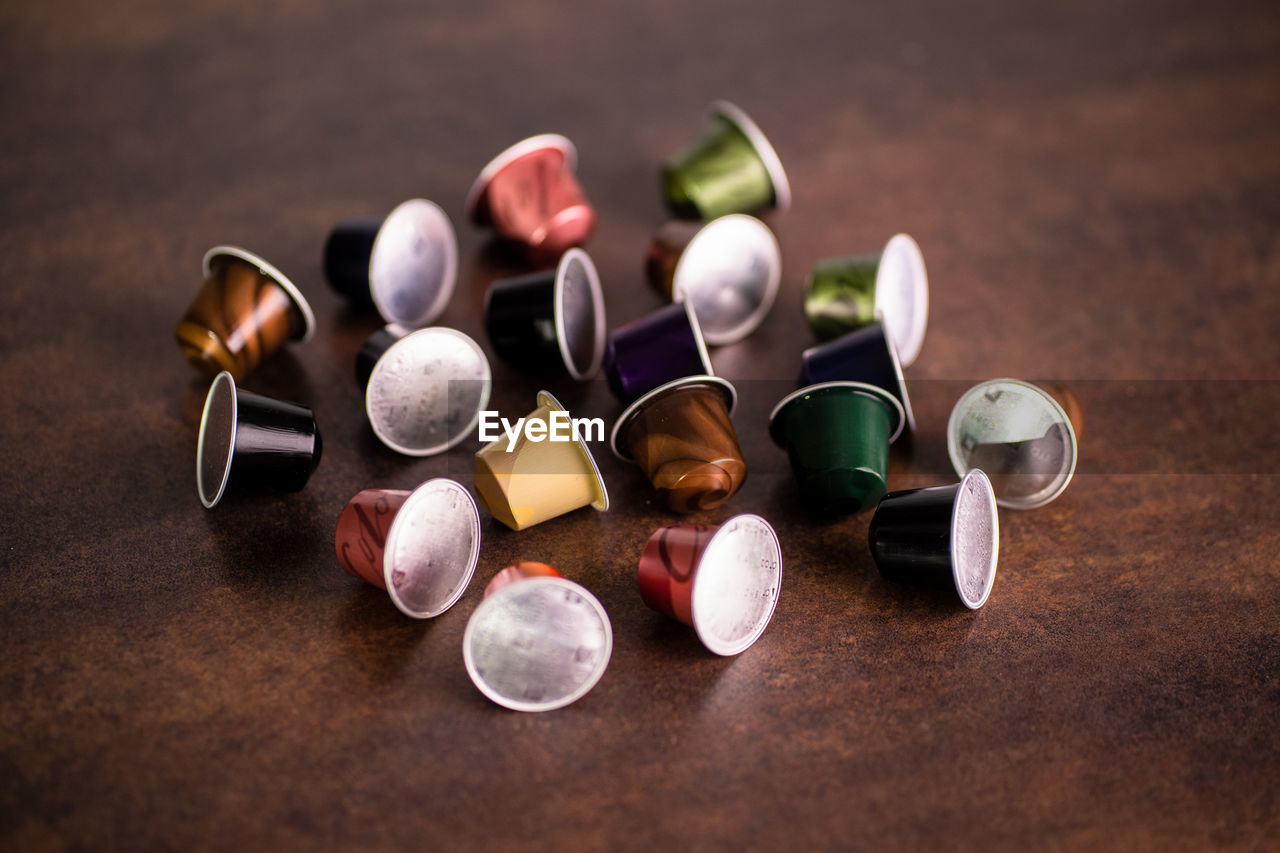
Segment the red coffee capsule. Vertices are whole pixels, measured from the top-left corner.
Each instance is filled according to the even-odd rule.
[[[694,628],[703,644],[716,655],[735,655],[749,648],[761,635],[771,620],[780,590],[782,563],[779,541],[771,525],[758,515],[744,514],[733,517],[720,526],[681,524],[663,526],[652,534],[639,560],[638,579],[640,594],[648,606]]]
[[[534,260],[554,259],[571,247],[584,244],[594,229],[596,216],[575,177],[577,154],[573,143],[560,134],[544,134],[526,139],[505,150],[486,165],[470,189],[465,204],[466,215],[477,225],[491,225],[499,236],[523,246]]]
[[[339,563],[347,573],[387,591],[396,607],[412,618],[423,619],[437,616],[451,607],[462,596],[476,568],[481,540],[479,513],[467,489],[447,477],[428,480],[412,491],[376,489],[363,490],[350,499],[339,518],[335,533],[335,550]]]
[[[524,579],[535,577],[564,577],[556,569],[544,563],[533,561],[524,561],[505,568],[497,573],[490,581],[482,594],[485,598],[503,588]]]

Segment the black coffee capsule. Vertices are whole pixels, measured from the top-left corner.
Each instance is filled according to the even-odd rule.
[[[936,487],[890,492],[880,502],[870,524],[868,540],[873,557],[882,576],[891,581],[945,585],[953,589],[967,608],[976,610],[986,602],[995,577],[999,547],[999,530],[997,508],[990,481],[980,469],[973,469],[957,484]]]
[[[367,338],[356,356],[355,373],[358,385],[362,389],[366,389],[374,367],[378,360],[392,345],[413,331],[397,324],[390,324],[382,329],[376,331]]]
[[[498,355],[509,363],[538,370],[565,370],[576,380],[586,380],[594,376],[602,365],[605,337],[605,312],[599,279],[593,262],[585,251],[575,248],[564,253],[556,269],[494,281],[487,292],[484,309],[484,323],[490,341]]]
[[[383,219],[366,217],[343,220],[330,232],[324,248],[324,269],[326,278],[334,290],[358,305],[376,308],[387,323],[416,328],[429,325],[442,313],[454,290],[458,266],[456,235],[446,214],[435,204],[424,199],[411,199],[400,204]]]
[[[197,487],[202,504],[209,509],[219,503],[230,488],[237,492],[280,491],[288,492],[301,490],[319,463],[322,451],[321,437],[312,411],[306,407],[237,389],[231,373],[224,371],[215,378],[207,396],[202,416],[197,449]]]

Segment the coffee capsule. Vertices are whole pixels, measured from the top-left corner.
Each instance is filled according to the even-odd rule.
[[[540,391],[537,396],[537,408],[517,423],[518,436],[513,440],[504,434],[475,454],[475,487],[481,503],[492,516],[513,530],[522,530],[588,505],[605,512],[610,506],[604,480],[576,422],[550,392]]]
[[[670,221],[659,228],[648,250],[645,270],[651,284],[674,302],[691,302],[707,344],[714,345],[731,344],[744,338],[759,326],[774,302],[781,278],[781,254],[776,238],[764,223],[750,216],[736,214],[721,217],[705,224]]]
[[[386,591],[397,608],[406,615],[416,619],[434,618],[452,607],[466,590],[477,564],[481,540],[478,509],[465,487],[448,478],[433,478],[411,490],[366,489],[353,496],[340,514],[335,533],[335,551],[340,565],[349,574]]]
[[[440,207],[426,199],[416,198],[401,203],[382,219],[364,217],[345,220],[336,225],[327,238],[323,258],[325,276],[334,290],[356,303],[375,307],[386,322],[416,328],[429,325],[442,313],[454,290],[458,265],[458,247],[455,233],[448,217]]]
[[[802,387],[833,381],[863,382],[882,388],[895,396],[903,408],[907,432],[914,432],[917,427],[896,347],[879,319],[869,325],[829,342],[806,349],[802,354],[802,367],[798,385]]]
[[[304,296],[289,279],[260,257],[234,246],[216,246],[206,253],[203,260],[205,280],[194,301],[175,328],[175,337],[186,358],[202,372],[212,376],[227,370],[236,381],[242,380],[266,358],[290,340],[308,341],[314,332],[315,322],[313,311]]]
[[[433,327],[415,331],[390,345],[375,364],[370,374],[365,393],[365,410],[374,433],[387,446],[405,455],[424,456],[441,453],[456,445],[472,433],[489,398],[491,387],[491,373],[488,361],[479,345],[464,333],[446,327]]]
[[[1073,476],[1077,459],[1077,440],[1073,424],[1061,405],[1045,390],[1024,381],[1005,378],[982,382],[965,392],[952,409],[947,426],[948,451],[954,468],[959,476],[974,468],[982,469],[990,479],[999,505],[1015,509],[1031,509],[1047,504],[1063,492]]]
[[[575,176],[577,152],[571,141],[558,134],[544,134],[526,139],[505,150],[486,165],[469,190],[465,203],[466,214],[477,226],[491,225],[498,235],[523,247],[533,260],[556,258],[570,247],[584,244],[594,229],[596,216]]]
[[[196,466],[197,486],[201,502],[207,509],[216,506],[230,489],[242,493],[265,491],[301,491],[319,463],[322,453],[322,441],[312,410],[301,405],[277,400],[238,389],[230,371],[223,371],[215,377],[206,398],[199,431]]]
[[[1067,385],[1059,383],[1049,383],[1039,387],[1053,398],[1064,411],[1078,441],[1080,440],[1083,430],[1083,410],[1075,394]]]
[[[815,266],[807,283],[804,304],[805,315],[815,335],[824,340],[837,337],[881,319],[896,346],[902,365],[907,368],[917,359],[923,343],[928,317],[928,280],[922,253],[914,240],[906,234],[897,234],[889,240],[882,252],[821,260]]]
[[[741,486],[748,472],[731,419],[736,403],[736,389],[726,380],[708,375],[685,377],[662,385],[639,398],[624,411],[615,424],[610,439],[613,452],[620,459],[638,464],[671,510],[681,514],[713,509],[728,500]]]
[[[564,253],[555,269],[494,281],[487,292],[484,307],[484,325],[490,341],[498,355],[509,363],[541,371],[566,371],[576,380],[590,379],[599,371],[603,355],[605,335],[605,313],[603,296],[596,268],[586,252],[575,248]]]
[[[703,644],[714,653],[727,656],[739,654],[755,642],[770,622],[780,593],[782,562],[779,540],[769,523],[755,514],[741,514],[720,525],[674,524],[659,528],[650,537],[639,560],[638,581],[642,599],[650,607],[694,628]]]
[[[463,660],[468,675],[479,690],[494,703],[516,711],[540,712],[561,708],[581,698],[595,686],[606,670],[612,652],[612,632],[609,618],[599,601],[582,586],[565,578],[544,563],[524,563],[503,570],[488,587],[484,598],[469,620],[463,636]]]
[[[825,514],[841,515],[857,513],[874,507],[887,491],[889,445],[901,435],[906,417],[899,401],[885,389],[865,383],[841,381],[810,385],[784,397],[770,414],[769,433],[776,444],[787,451],[802,499],[812,509]]]
[[[604,371],[609,388],[615,396],[626,405],[662,384],[690,375],[714,375],[697,317],[688,302],[670,304],[611,332],[607,341],[604,358]]]
[[[524,579],[535,577],[562,577],[561,573],[552,567],[544,563],[533,561],[523,561],[500,570],[490,581],[483,592],[483,596],[487,597],[502,588]]]
[[[777,154],[760,129],[740,108],[722,99],[709,107],[710,124],[703,136],[663,166],[662,179],[665,203],[677,218],[708,220],[731,213],[747,213],[767,209],[787,212],[791,198],[789,183]]]
[[[989,480],[980,469],[968,471],[958,484],[891,492],[881,500],[871,521],[868,536],[870,550],[881,574],[886,580],[937,584],[953,589],[967,608],[976,610],[987,601],[995,577],[999,548],[999,525],[995,497]]]
[[[374,366],[384,353],[396,342],[414,330],[397,324],[388,324],[387,326],[372,333],[365,341],[357,354],[355,362],[355,374],[358,386],[362,389],[366,389]]]

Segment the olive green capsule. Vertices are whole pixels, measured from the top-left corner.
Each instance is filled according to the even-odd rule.
[[[776,152],[758,127],[740,108],[726,101],[718,101],[710,106],[712,125],[703,136],[662,167],[662,183],[666,204],[677,218],[709,220],[731,213],[749,213],[766,209],[788,210],[790,202],[789,183]]]
[[[814,334],[825,341],[870,324],[880,316],[899,353],[902,366],[910,366],[916,359],[922,346],[928,317],[928,281],[922,253],[914,240],[904,233],[892,237],[881,252],[825,259],[816,264],[807,282],[803,306],[805,315]]]
[[[808,281],[804,301],[805,315],[815,335],[824,340],[832,339],[868,325],[875,320],[875,287],[881,254],[876,253],[820,260],[816,263]]]

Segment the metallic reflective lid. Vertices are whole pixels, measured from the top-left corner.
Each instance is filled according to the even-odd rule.
[[[1021,380],[1003,378],[982,382],[965,392],[952,409],[947,426],[948,452],[957,474],[962,476],[975,467],[982,469],[990,479],[998,505],[1019,509],[1030,509],[1049,503],[1064,491],[1073,476],[1077,460],[1077,441],[1073,426],[1063,408],[1044,390]]]
[[[760,220],[744,214],[731,214],[711,221],[701,228],[684,249],[675,268],[672,284],[672,300],[691,302],[706,342],[715,345],[731,344],[744,338],[759,326],[775,300],[781,277],[781,258],[779,245],[771,230]]]
[[[518,711],[544,711],[559,708],[576,701],[592,689],[606,670],[612,650],[612,632],[609,619],[599,601],[583,587],[563,577],[530,577],[495,590],[479,604],[469,621],[463,637],[463,658],[468,675],[479,690],[497,704]]]
[[[415,489],[398,511],[387,533],[383,559],[383,571],[387,591],[397,608],[412,618],[431,618],[448,610],[464,593],[473,575],[478,559],[481,541],[480,517],[475,502],[465,487],[449,478],[433,478]]]
[[[413,332],[391,345],[374,366],[366,391],[366,412],[375,434],[388,446],[402,453],[419,456],[433,455],[447,450],[463,440],[475,429],[481,411],[488,402],[491,388],[491,369],[483,350],[468,336],[459,331],[443,327],[432,327]]]
[[[368,276],[371,296],[379,312],[389,324],[397,323],[416,328],[430,324],[442,313],[454,290],[457,274],[457,238],[448,217],[438,205],[424,199],[409,199],[392,210],[377,232],[370,255]]]

